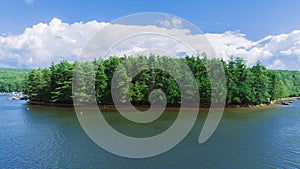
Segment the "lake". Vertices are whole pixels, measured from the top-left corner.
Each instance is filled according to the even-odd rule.
[[[51,107],[32,105],[27,105],[25,101],[8,101],[5,96],[0,96],[0,168],[127,168],[196,168],[300,168],[300,101],[297,101],[287,106],[279,106],[272,108],[251,108],[227,109],[217,129],[211,138],[203,144],[198,144],[198,138],[202,127],[206,118],[205,110],[201,110],[194,126],[191,131],[183,141],[172,149],[160,155],[143,159],[134,159],[117,156],[106,151],[98,146],[85,134],[78,121],[76,114],[72,108],[67,108]],[[129,135],[137,135],[140,137],[157,134],[170,126],[176,117],[176,113],[170,112],[166,112],[162,117],[148,125],[139,126],[129,125],[115,113],[107,112],[105,117],[114,124],[116,129]]]

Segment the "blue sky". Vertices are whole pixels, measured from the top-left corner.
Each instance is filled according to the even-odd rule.
[[[87,0],[4,0],[0,2],[0,67],[48,67],[51,62],[57,63],[62,60],[66,60],[71,61],[78,57],[85,44],[94,33],[100,28],[104,27],[110,22],[121,17],[135,13],[150,12],[155,12],[168,13],[185,19],[198,27],[208,39],[218,56],[226,60],[231,57],[241,57],[247,61],[250,66],[258,60],[262,61],[267,68],[274,69],[283,69],[300,70],[300,0],[290,0],[286,1],[282,0],[251,0],[246,1],[238,0],[182,0],[178,1],[172,0],[130,0],[126,1],[116,0],[105,1]],[[182,31],[173,32],[182,38],[194,41],[199,37],[195,35],[192,37],[187,34]],[[125,27],[111,26],[111,30],[121,29],[126,32],[138,31],[142,28],[136,27],[133,28]],[[145,50],[145,48],[130,45],[133,48],[127,50],[128,53]],[[110,39],[115,32],[107,32],[106,40]],[[145,30],[150,30],[150,27],[145,26]],[[147,44],[146,40],[139,44]],[[177,49],[178,53],[184,52]]]
[[[300,1],[296,0],[271,0],[273,1],[259,0],[244,1],[240,0],[192,0],[188,1],[182,0],[178,1],[170,0],[132,0],[128,1],[118,0],[103,1],[89,0],[68,0],[64,1],[58,0],[31,0],[29,4],[24,0],[10,0],[8,1],[1,1],[0,10],[0,18],[1,22],[0,33],[5,34],[9,33],[14,34],[19,34],[23,32],[25,28],[41,22],[48,22],[54,17],[60,18],[65,22],[72,23],[76,21],[81,21],[85,22],[93,20],[109,22],[122,16],[134,13],[143,12],[161,12],[173,14],[188,20],[200,28],[203,32],[214,33],[221,33],[227,31],[239,31],[246,34],[249,39],[253,40],[257,40],[267,35],[273,34],[286,33],[295,29],[300,29]]]

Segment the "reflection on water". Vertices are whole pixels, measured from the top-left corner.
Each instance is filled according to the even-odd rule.
[[[203,144],[198,144],[198,138],[203,124],[207,115],[204,110],[200,113],[195,125],[187,137],[177,146],[164,154],[150,158],[142,159],[131,159],[119,157],[111,154],[103,150],[91,141],[83,131],[77,119],[74,111],[70,108],[64,108],[37,106],[26,105],[26,102],[18,101],[7,101],[4,96],[0,96],[0,141],[1,145],[0,160],[0,168],[273,168],[300,168],[300,101],[296,102],[288,106],[280,106],[276,108],[238,109],[234,109],[226,110],[219,126],[214,134],[208,141]],[[148,125],[142,125],[138,126],[130,124],[115,113],[106,113],[106,118],[113,124],[115,128],[122,132],[143,137],[161,132],[168,128],[172,123],[176,117],[176,113],[168,112],[158,120]]]

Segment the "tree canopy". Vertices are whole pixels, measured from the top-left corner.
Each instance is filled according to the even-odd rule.
[[[22,69],[4,68],[0,68],[0,92],[9,92],[18,91],[22,91],[24,86],[23,82],[26,76],[31,70],[32,69]]]
[[[155,89],[160,89],[165,93],[167,100],[167,104],[181,104],[181,94],[175,78],[170,74],[162,69],[157,68],[153,68],[153,63],[172,70],[177,77],[185,77],[186,72],[175,68],[184,62],[191,71],[196,81],[201,101],[201,105],[209,105],[211,102],[211,82],[207,69],[215,69],[212,67],[206,67],[207,63],[220,62],[223,67],[225,73],[227,89],[223,89],[217,94],[223,94],[227,92],[226,101],[226,105],[256,105],[270,102],[277,99],[290,96],[300,96],[300,72],[296,71],[291,71],[269,70],[258,61],[254,66],[248,67],[245,60],[238,58],[232,59],[227,62],[216,59],[209,60],[204,56],[187,56],[183,58],[171,58],[164,56],[153,56],[148,57],[143,56],[133,57],[111,57],[105,60],[98,60],[91,62],[80,63],[76,62],[73,64],[63,61],[58,64],[54,64],[49,68],[32,70],[25,79],[25,91],[29,96],[32,101],[37,101],[49,103],[63,103],[68,104],[73,103],[72,89],[73,75],[75,70],[76,82],[73,84],[81,87],[77,89],[73,93],[80,102],[88,102],[95,98],[99,105],[107,105],[114,104],[111,93],[111,89],[117,89],[129,86],[128,90],[121,90],[129,94],[129,98],[121,97],[126,93],[117,93],[118,103],[123,104],[128,98],[133,104],[140,105],[145,105],[149,104],[148,98],[151,92]],[[116,85],[112,85],[113,76],[117,71],[116,79]],[[134,76],[132,75],[141,68],[145,68]],[[86,84],[93,79],[94,84]],[[185,91],[192,93],[196,91]]]

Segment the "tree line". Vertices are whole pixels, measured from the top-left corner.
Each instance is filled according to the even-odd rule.
[[[245,60],[238,58],[232,59],[226,62],[219,59],[208,59],[205,55],[180,58],[171,58],[164,56],[158,56],[152,55],[149,57],[144,56],[132,57],[125,56],[123,57],[110,57],[104,60],[96,60],[92,62],[78,63],[80,62],[70,63],[66,61],[62,61],[58,64],[52,64],[51,68],[34,69],[26,76],[24,92],[29,95],[31,101],[50,103],[72,104],[74,96],[80,103],[89,102],[95,98],[99,105],[109,105],[114,104],[111,94],[111,89],[116,90],[123,88],[117,95],[120,95],[118,102],[121,103],[129,99],[134,105],[145,105],[149,104],[149,94],[155,89],[161,89],[165,94],[167,100],[167,104],[176,105],[181,103],[181,97],[180,88],[173,75],[180,77],[188,77],[185,73],[184,69],[178,69],[182,63],[186,64],[189,68],[196,81],[198,91],[200,95],[200,101],[201,105],[209,105],[211,102],[211,82],[208,70],[215,68],[206,66],[212,63],[220,63],[224,70],[226,81],[226,89],[220,89],[220,94],[227,93],[226,100],[226,105],[250,105],[267,104],[277,99],[290,96],[300,96],[300,72],[296,71],[291,71],[269,70],[258,61],[254,66],[248,67]],[[173,76],[159,67],[164,68],[172,69]],[[113,75],[118,76],[112,86]],[[79,86],[72,92],[72,84]],[[129,93],[129,98],[122,97],[125,93]],[[139,68],[146,67],[135,75],[134,72],[138,72]],[[157,99],[164,99],[160,94]],[[153,63],[160,66],[154,68]],[[192,93],[196,91],[186,91],[186,93]],[[76,81],[72,82],[75,76]]]
[[[31,70],[29,69],[24,69],[6,68],[1,68],[0,71],[0,92],[7,92],[22,91],[24,87],[24,86],[23,82],[26,76]]]

